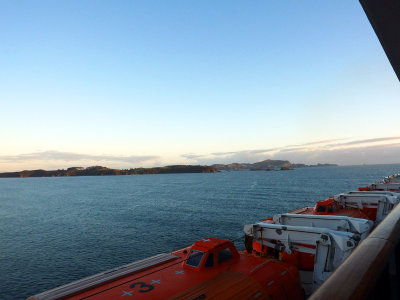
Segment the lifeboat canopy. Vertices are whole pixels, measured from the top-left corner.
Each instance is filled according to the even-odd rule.
[[[236,248],[232,242],[228,240],[221,239],[209,237],[199,241],[196,241],[188,251],[186,260],[182,263],[184,267],[190,269],[201,270],[212,267],[219,266],[228,262],[229,261],[231,262],[239,258],[239,254]]]
[[[320,215],[334,214],[341,208],[340,204],[331,197],[332,198],[325,199],[327,200],[318,201],[315,206],[314,211],[315,214]]]

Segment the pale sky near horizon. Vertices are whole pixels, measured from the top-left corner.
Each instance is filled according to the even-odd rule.
[[[399,117],[400,84],[358,1],[62,1],[4,1],[0,5],[0,172],[39,168],[48,169],[96,165],[120,168],[174,164],[203,164],[259,161],[265,159],[285,159],[298,163],[336,163],[345,165],[383,163],[400,163],[400,130]]]

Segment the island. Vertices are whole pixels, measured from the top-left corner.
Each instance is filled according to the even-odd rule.
[[[15,172],[8,172],[0,173],[0,178],[13,178],[36,177],[52,177],[75,176],[94,176],[117,175],[134,175],[157,174],[193,173],[216,173],[222,171],[261,171],[292,170],[297,168],[312,167],[327,167],[338,166],[335,164],[323,164],[319,163],[315,165],[298,164],[292,163],[287,160],[273,160],[269,159],[260,162],[252,163],[215,164],[210,166],[204,165],[173,165],[160,167],[144,168],[114,169],[101,166],[81,167],[71,167],[66,169],[48,170],[39,169],[37,170],[27,170]]]
[[[284,170],[292,170],[296,168],[315,167],[329,167],[338,166],[335,164],[329,164],[325,163],[323,164],[319,163],[315,165],[309,165],[305,164],[293,163],[287,160],[274,160],[269,159],[254,163],[242,163],[220,164],[215,164],[210,166],[219,170],[228,171],[242,171],[246,170],[255,171],[261,171]]]
[[[117,175],[133,175],[156,174],[164,174],[187,173],[216,173],[220,171],[213,167],[197,165],[172,165],[163,167],[143,168],[119,169],[115,169],[99,166],[93,166],[85,168],[81,167],[72,167],[67,169],[49,170],[26,170],[18,172],[10,172],[0,173],[0,178],[37,177],[52,177],[75,176],[94,176]]]

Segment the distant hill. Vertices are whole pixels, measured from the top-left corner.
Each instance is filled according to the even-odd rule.
[[[214,173],[222,171],[236,171],[249,170],[253,171],[274,170],[291,170],[295,168],[312,167],[317,167],[338,166],[334,164],[319,164],[314,165],[298,164],[294,164],[286,160],[272,160],[268,159],[260,162],[252,163],[215,164],[211,166],[191,165],[174,165],[161,167],[147,168],[115,169],[99,166],[93,166],[85,168],[81,167],[72,167],[67,169],[49,170],[44,170],[40,169],[36,170],[26,170],[18,172],[10,172],[0,173],[0,178],[33,177],[51,177],[74,176],[94,176],[117,175],[132,175],[155,174],[191,173]]]
[[[287,160],[272,160],[268,159],[260,162],[252,163],[242,163],[220,164],[215,164],[211,166],[219,170],[230,171],[253,170],[253,171],[262,170],[277,170],[275,169],[284,170],[290,170],[295,168],[312,167],[317,167],[338,166],[334,164],[322,164],[318,163],[317,165],[295,164],[292,163]]]
[[[131,175],[154,174],[162,174],[185,173],[214,173],[219,172],[217,169],[209,166],[191,165],[173,165],[171,166],[148,168],[140,168],[120,170],[121,169],[112,169],[100,166],[94,166],[86,168],[78,167],[72,167],[65,170],[64,169],[52,170],[48,171],[44,170],[26,170],[18,172],[12,172],[0,173],[0,178],[31,177],[49,177],[72,176],[93,176],[116,175]]]

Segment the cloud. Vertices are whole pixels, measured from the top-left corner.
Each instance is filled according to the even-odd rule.
[[[295,145],[291,145],[275,148],[271,148],[252,150],[247,150],[223,152],[216,152],[205,155],[199,155],[191,154],[191,159],[200,164],[229,163],[236,162],[241,163],[252,163],[268,159],[279,159],[288,160],[295,163],[304,163],[308,164],[325,163],[335,163],[344,165],[359,164],[400,163],[400,143],[393,143],[389,144],[384,142],[400,140],[400,137],[385,137],[383,138],[373,138],[361,140],[356,140],[340,143],[331,143],[334,141],[339,141],[348,140],[349,138],[319,141]]]
[[[345,142],[331,143],[335,141],[345,140],[343,139],[329,140],[271,148],[242,150],[238,151],[215,152],[203,154],[187,153],[167,159],[160,156],[140,155],[119,156],[113,155],[96,155],[57,151],[46,151],[15,155],[0,155],[0,165],[3,171],[12,171],[20,169],[49,168],[64,168],[74,166],[102,165],[115,168],[125,168],[141,166],[151,166],[172,164],[171,159],[175,159],[174,164],[180,164],[185,163],[206,165],[222,163],[226,164],[235,162],[240,163],[252,163],[268,159],[277,159],[288,160],[294,163],[304,163],[308,164],[323,163],[335,163],[343,165],[393,163],[400,163],[400,137],[386,137],[358,140],[352,140]]]
[[[325,144],[330,142],[341,141],[345,140],[350,138],[342,138],[340,139],[335,139],[323,140],[311,142],[300,144],[289,145],[281,147],[269,148],[264,149],[246,150],[237,151],[221,152],[215,152],[208,155],[200,155],[196,157],[196,155],[192,155],[191,154],[192,158],[203,158],[213,156],[229,156],[229,158],[233,158],[238,159],[243,158],[256,157],[260,154],[264,154],[268,156],[273,152],[279,151],[282,152],[289,152],[295,149],[302,150],[310,149],[304,146],[308,146],[321,144]],[[183,157],[190,158],[185,156]]]
[[[330,144],[326,145],[326,147],[331,147],[336,146],[334,147],[340,146],[344,146],[357,145],[369,143],[383,142],[395,140],[399,140],[400,138],[400,137],[385,137],[383,138],[374,138],[361,140],[357,140],[344,143],[340,143]]]
[[[74,153],[70,152],[50,151],[44,151],[42,152],[38,152],[25,154],[15,155],[6,155],[0,156],[0,162],[5,163],[19,163],[39,161],[61,161],[66,162],[89,161],[104,161],[113,162],[134,163],[138,163],[150,160],[154,160],[159,158],[159,156],[123,156],[101,155],[95,155]]]
[[[283,148],[278,151],[281,152],[286,152],[301,151],[309,150],[311,148],[307,147],[297,147],[295,148]]]
[[[239,151],[219,152],[215,152],[207,154],[198,154],[200,155],[189,153],[191,154],[182,154],[181,157],[195,161],[196,164],[215,164],[220,163],[243,162],[255,162],[265,157],[272,151],[275,151],[281,148],[270,148],[266,149],[246,150]]]
[[[210,154],[210,155],[217,156],[232,156],[240,154],[249,154],[254,153],[252,154],[265,153],[270,152],[281,148],[268,148],[270,149],[266,149],[248,150],[237,151],[223,152],[215,152]],[[202,155],[203,157],[206,155]]]
[[[247,152],[253,154],[257,154],[266,153],[280,149],[281,148],[270,148],[268,149],[264,149],[252,150],[244,151],[242,152]]]
[[[238,153],[237,151],[232,151],[234,152],[219,152],[211,153],[211,155],[218,156],[223,156],[230,155]]]
[[[250,151],[245,151],[229,152],[229,154],[224,156],[215,156],[211,154],[207,156],[207,155],[202,156],[198,158],[193,159],[195,164],[208,165],[215,164],[219,164],[221,163],[226,164],[234,162],[249,162],[247,163],[257,162],[268,158],[270,156],[264,152],[258,153],[260,152],[254,152]]]
[[[335,139],[325,140],[310,142],[301,144],[289,145],[288,145],[283,148],[290,147],[298,147],[314,145],[320,144],[324,144],[333,142],[342,141],[350,138],[342,138],[340,139]]]
[[[275,154],[273,158],[278,159],[287,159],[293,162],[298,162],[310,164],[314,164],[319,162],[324,163],[336,163],[342,165],[374,164],[381,164],[400,163],[400,143],[391,143],[393,144],[376,145],[347,148],[338,148],[330,150],[321,149],[317,149],[305,151],[292,150],[291,152],[279,152]]]
[[[197,154],[193,154],[189,153],[187,154],[183,154],[180,156],[188,159],[195,159],[200,158],[205,156],[206,155]]]

